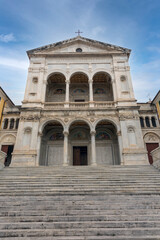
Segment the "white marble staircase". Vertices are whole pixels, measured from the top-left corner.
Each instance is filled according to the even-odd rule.
[[[0,171],[0,239],[9,240],[60,240],[98,240],[111,239],[122,240],[127,239],[160,240],[160,172],[152,166],[119,166],[97,167],[81,166],[83,167],[43,167],[21,168],[6,168]]]

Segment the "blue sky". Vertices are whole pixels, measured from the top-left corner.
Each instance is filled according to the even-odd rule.
[[[75,32],[79,29],[83,32],[82,36],[93,39],[113,44],[132,49],[130,60],[132,78],[135,95],[138,101],[143,102],[148,101],[149,97],[152,99],[160,88],[160,0],[0,0],[0,84],[16,105],[20,104],[23,99],[27,77],[28,59],[26,53],[27,50],[31,49],[51,43],[71,38],[76,36]]]

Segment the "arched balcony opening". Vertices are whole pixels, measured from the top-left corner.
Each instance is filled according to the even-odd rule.
[[[102,72],[99,72],[95,74],[93,78],[93,100],[96,101],[113,101],[113,93],[111,79],[110,75],[106,73]]]
[[[69,95],[70,102],[88,102],[89,100],[89,89],[88,78],[86,74],[82,73],[76,73],[72,75],[70,81],[70,97]]]
[[[61,73],[56,73],[52,74],[48,79],[48,82],[46,90],[46,102],[64,102],[65,100],[65,93],[66,89],[65,82],[65,76]]]

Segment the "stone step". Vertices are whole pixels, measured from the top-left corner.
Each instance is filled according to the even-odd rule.
[[[113,215],[102,215],[99,214],[95,215],[90,215],[74,216],[76,215],[68,216],[70,215],[64,216],[54,216],[56,215],[50,216],[45,216],[47,215],[41,216],[43,215],[37,216],[27,216],[23,215],[21,216],[17,216],[7,217],[9,216],[4,217],[0,217],[0,223],[12,223],[12,222],[16,223],[31,222],[34,224],[34,222],[39,222],[37,223],[46,222],[60,222],[58,223],[65,222],[74,222],[78,221],[81,222],[96,221],[100,222],[101,221],[105,221],[106,223],[116,221],[126,221],[130,222],[134,221],[139,222],[145,221],[148,222],[152,221],[159,222],[160,220],[160,214],[145,214],[141,215],[141,214],[136,215],[130,214],[122,215],[117,214]]]
[[[122,221],[109,221],[111,222],[105,221],[90,221],[82,222],[78,221],[70,222],[41,222],[27,223],[26,222],[16,223],[15,222],[9,223],[3,222],[5,223],[0,223],[0,230],[13,230],[26,229],[31,230],[36,229],[34,230],[43,229],[68,229],[72,229],[72,230],[76,229],[80,228],[79,229],[83,228],[84,230],[87,226],[88,230],[90,228],[100,228],[107,230],[106,229],[114,228],[117,229],[117,228],[121,229],[140,228],[160,228],[160,221],[124,221],[120,220]]]
[[[149,236],[151,237],[155,235],[160,237],[160,228],[153,227],[153,228],[138,227],[128,228],[106,228],[108,227],[100,228],[89,228],[86,226],[84,230],[84,228],[66,229],[30,229],[10,230],[6,229],[0,231],[0,238],[2,238],[6,239],[6,237],[11,237],[9,238],[16,237],[41,237],[62,236],[64,237],[69,236],[73,237],[74,236],[110,236],[114,237],[121,236]]]
[[[102,216],[113,215],[113,212],[115,216],[118,215],[124,214],[127,215],[136,215],[158,215],[158,217],[160,213],[160,209],[151,209],[153,208],[147,209],[136,209],[136,207],[132,209],[113,209],[115,208],[108,210],[98,210],[100,211],[94,210],[83,210],[85,211],[79,210],[60,210],[62,209],[54,210],[47,209],[43,210],[35,210],[37,209],[31,210],[27,209],[22,211],[21,210],[19,211],[9,210],[11,211],[6,210],[0,211],[0,216],[4,217],[5,216],[81,216],[86,215],[95,216],[104,215]]]
[[[0,172],[0,239],[11,240],[36,240],[40,239],[51,240],[92,240],[115,239],[119,240],[130,239],[139,239],[147,240],[160,239],[160,172],[155,169],[151,166],[118,166],[96,167],[85,166],[75,167],[48,167],[6,168]]]
[[[66,237],[60,236],[61,237],[57,236],[47,237],[45,235],[45,240],[105,240],[110,239],[110,240],[114,239],[115,240],[115,236],[84,236],[86,237],[80,236],[81,237],[77,236],[64,236]],[[131,240],[158,240],[160,239],[159,236],[153,235],[151,236],[133,236],[135,237],[129,236],[116,236],[116,240],[126,240],[124,239]],[[44,239],[43,235],[42,237],[25,237],[17,237],[7,238],[5,236],[5,240],[36,240],[44,240]]]

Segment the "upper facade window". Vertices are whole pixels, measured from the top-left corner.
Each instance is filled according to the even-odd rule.
[[[76,51],[77,52],[82,52],[82,49],[81,48],[77,48]]]

